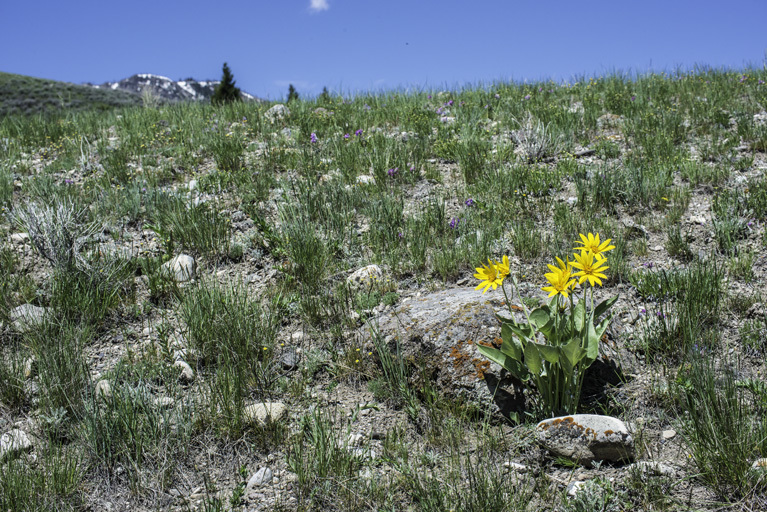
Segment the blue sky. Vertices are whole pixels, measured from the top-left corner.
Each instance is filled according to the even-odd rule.
[[[214,7],[212,1],[118,0],[24,1],[1,0],[0,5],[0,71],[78,83],[114,81],[138,73],[153,73],[174,78],[219,79],[223,62],[228,61],[239,87],[262,98],[277,99],[284,97],[291,82],[303,96],[314,96],[326,85],[331,92],[347,93],[405,88],[452,88],[501,80],[569,80],[576,76],[596,76],[616,71],[671,70],[699,65],[734,68],[765,65],[767,46],[767,0],[695,1],[574,1],[339,0],[227,0]]]

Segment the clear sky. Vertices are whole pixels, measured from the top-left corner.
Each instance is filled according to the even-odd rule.
[[[767,60],[767,0],[522,1],[510,0],[226,0],[216,1],[117,0],[0,0],[0,71],[78,83],[115,81],[137,73],[153,73],[173,78],[220,79],[222,63],[227,60],[239,86],[252,94],[274,100],[284,97],[291,82],[303,96],[315,96],[326,85],[331,92],[347,93],[406,88],[452,88],[501,80],[571,79],[577,76],[596,76],[614,71],[645,72],[692,68],[697,65],[733,68],[762,67]]]

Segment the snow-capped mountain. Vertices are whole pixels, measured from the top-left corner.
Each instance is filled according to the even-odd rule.
[[[128,78],[115,82],[106,82],[100,85],[86,84],[96,88],[118,90],[141,94],[148,90],[154,96],[165,102],[186,101],[202,101],[210,99],[219,81],[198,81],[190,78],[183,80],[175,81],[163,76],[150,74],[136,74]],[[243,99],[260,101],[260,99],[243,91],[242,93]]]

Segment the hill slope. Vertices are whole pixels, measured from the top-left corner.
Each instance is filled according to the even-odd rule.
[[[98,89],[89,86],[0,72],[0,116],[15,115],[25,115],[56,112],[64,109],[77,111],[98,109],[102,110],[117,107],[141,105],[141,99],[139,95],[122,90]]]

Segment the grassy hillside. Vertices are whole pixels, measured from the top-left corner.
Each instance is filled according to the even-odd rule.
[[[12,115],[26,115],[46,113],[76,112],[90,110],[107,110],[117,107],[136,106],[141,104],[141,98],[137,95],[121,91],[98,89],[87,86],[0,72],[0,117]]]
[[[767,71],[710,72],[584,79],[574,83],[497,84],[481,89],[386,94],[292,102],[281,116],[268,104],[187,104],[71,114],[64,119],[2,118],[0,127],[0,434],[17,429],[31,437],[32,449],[0,459],[0,510],[365,510],[472,511],[767,510],[767,477],[752,466],[767,455],[767,294]],[[541,449],[534,434],[538,421],[558,412],[611,415],[624,422],[634,438],[636,463],[583,464]],[[605,332],[587,329],[582,311],[616,296]],[[178,282],[163,266],[183,253],[196,260],[195,280]],[[593,260],[608,265],[602,278],[570,287],[569,277]],[[525,327],[501,328],[492,313],[511,315],[521,326],[531,314],[538,338],[527,340]],[[611,242],[584,254],[573,252],[591,233]],[[26,305],[47,309],[25,324],[17,308]],[[346,279],[370,264],[379,265],[360,284]],[[571,311],[581,314],[552,328],[545,320]],[[508,372],[482,354],[506,353]],[[573,481],[588,482],[574,498],[567,491]],[[551,290],[574,296],[578,303],[548,297]],[[481,295],[477,267],[492,289]],[[272,420],[256,419],[269,402]],[[537,345],[556,342],[563,346],[546,351]]]

